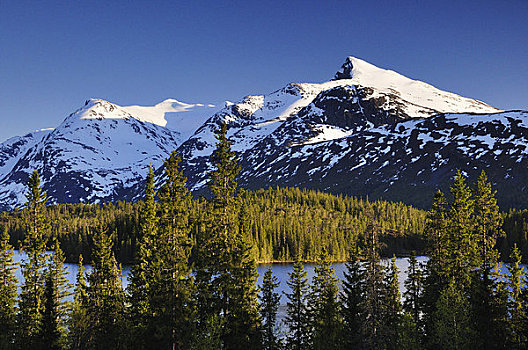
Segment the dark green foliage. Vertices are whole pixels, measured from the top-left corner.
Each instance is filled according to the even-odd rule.
[[[499,209],[495,196],[497,191],[492,191],[491,186],[484,171],[483,170],[478,179],[474,192],[475,202],[476,237],[474,238],[480,252],[480,258],[484,268],[490,268],[498,262],[498,253],[495,248],[497,239],[503,235],[502,227],[503,221],[500,215]]]
[[[58,289],[55,280],[51,274],[48,274],[45,282],[45,289],[43,297],[44,310],[43,312],[41,326],[38,332],[39,346],[43,349],[56,350],[61,349],[61,332],[59,328],[60,327],[59,323],[61,320],[59,312],[59,305],[57,297]]]
[[[528,341],[528,334],[523,332],[523,322],[527,316],[523,313],[527,307],[523,307],[522,290],[522,284],[525,278],[525,274],[521,265],[520,267],[521,259],[520,251],[514,244],[510,258],[511,263],[507,266],[509,271],[507,284],[509,289],[508,308],[510,316],[509,321],[509,346],[513,349],[521,349]]]
[[[403,309],[412,319],[412,323],[415,327],[413,333],[418,340],[420,334],[421,314],[421,301],[423,290],[424,277],[422,267],[418,262],[413,251],[408,259],[409,265],[407,272],[407,278],[404,282],[405,290],[404,294]],[[406,323],[410,325],[410,322]]]
[[[159,244],[156,237],[158,229],[157,204],[155,201],[154,178],[153,168],[149,166],[149,171],[147,175],[145,197],[141,209],[139,219],[140,233],[135,261],[131,269],[130,284],[128,287],[130,308],[129,312],[131,320],[131,334],[130,340],[136,349],[146,348],[148,339],[152,339],[154,331],[151,322],[154,316],[150,301],[154,293],[152,286],[159,277],[159,265],[161,257],[159,253]]]
[[[261,290],[261,299],[260,308],[262,323],[262,344],[264,350],[279,350],[281,345],[277,334],[278,330],[276,322],[277,322],[277,315],[280,299],[280,295],[275,290],[280,284],[277,277],[273,276],[271,267],[269,267],[264,275]]]
[[[386,291],[384,283],[384,278],[383,269],[380,263],[378,231],[380,229],[371,223],[367,228],[366,239],[366,250],[367,259],[365,263],[364,282],[364,295],[362,303],[362,307],[364,311],[364,321],[362,327],[363,340],[365,349],[384,349],[386,345],[386,332],[384,301]]]
[[[403,350],[418,350],[422,348],[421,339],[422,339],[420,335],[417,331],[418,326],[415,322],[412,314],[408,312],[404,312],[401,317],[400,322],[398,326],[398,339],[397,348]]]
[[[450,189],[452,199],[449,204],[447,227],[448,237],[445,243],[446,244],[448,253],[446,257],[447,263],[447,271],[449,278],[453,278],[458,287],[469,288],[471,277],[471,272],[480,265],[480,258],[475,229],[474,201],[470,190],[465,181],[465,178],[459,170]]]
[[[433,328],[431,334],[428,334],[428,340],[431,348],[442,349],[472,349],[471,341],[472,337],[470,321],[469,305],[462,293],[460,288],[456,284],[454,280],[452,280],[441,293],[436,305],[436,309],[432,316]]]
[[[46,257],[45,253],[49,230],[49,224],[44,215],[43,211],[45,207],[46,198],[46,194],[42,192],[38,172],[34,171],[30,177],[28,183],[28,190],[26,196],[27,201],[26,206],[27,210],[25,219],[26,235],[22,246],[22,250],[27,256],[23,261],[21,265],[22,274],[24,278],[24,282],[21,286],[21,290],[19,298],[19,310],[17,324],[17,342],[19,347],[31,349],[37,347],[40,342],[38,337],[39,331],[42,326],[42,314],[44,310],[43,297],[44,292]]]
[[[325,250],[323,249],[315,269],[315,275],[312,280],[311,289],[308,298],[309,313],[311,324],[311,335],[310,344],[312,349],[322,350],[327,349],[339,349],[341,346],[341,335],[343,324],[341,316],[341,307],[338,298],[339,291],[337,278],[329,260]]]
[[[68,324],[69,324],[68,343],[69,348],[75,350],[86,349],[90,334],[90,320],[88,317],[88,304],[89,300],[88,289],[84,270],[82,254],[79,259],[78,269],[75,286],[73,303],[69,317]]]
[[[523,345],[525,349],[528,348],[528,339],[526,339],[528,336],[528,277],[525,276],[524,285],[521,296],[522,304],[522,312],[523,318],[521,319],[520,326],[520,334],[525,334],[524,343],[521,344]]]
[[[16,310],[15,306],[17,294],[17,284],[18,282],[15,273],[17,266],[13,259],[13,248],[9,243],[9,236],[6,228],[0,233],[0,349],[8,349],[13,346],[14,338],[15,326]]]
[[[385,286],[384,305],[384,338],[385,348],[390,349],[398,349],[400,345],[399,342],[399,332],[401,321],[401,314],[402,310],[401,299],[399,289],[399,282],[398,275],[399,271],[396,265],[396,257],[393,257],[388,265],[386,269],[384,282]]]
[[[107,233],[107,228],[101,227],[94,233],[93,240],[93,258],[92,265],[93,269],[88,278],[89,285],[87,289],[88,295],[88,301],[86,306],[88,322],[89,322],[86,348],[91,349],[117,349],[122,347],[122,339],[124,308],[124,293],[122,289],[120,270],[114,257],[112,251],[112,237]]]
[[[366,230],[367,222],[366,212],[372,211],[374,223],[385,230],[380,238],[384,245],[381,252],[382,256],[408,254],[412,249],[423,254],[424,242],[422,236],[425,216],[425,212],[403,204],[380,201],[372,202],[357,198],[338,196],[322,192],[295,188],[271,188],[254,191],[246,191],[242,196],[247,208],[249,242],[253,246],[252,255],[257,262],[291,262],[298,250],[303,261],[316,261],[322,246],[326,246],[329,257],[334,261],[344,261],[348,259],[348,252],[355,246]],[[90,244],[94,230],[101,222],[112,232],[116,232],[113,250],[117,260],[123,264],[134,264],[141,235],[140,213],[143,203],[118,202],[114,204],[62,204],[50,205],[42,210],[51,223],[51,235],[58,238],[66,257],[66,262],[77,263],[80,254],[84,255],[86,264],[91,262],[91,253]],[[6,225],[11,236],[11,243],[17,247],[24,236],[23,218],[28,210],[0,213],[0,228]],[[199,198],[192,200],[189,210],[189,219],[195,235],[200,225],[205,225],[203,216],[210,212],[209,201]]]
[[[230,282],[227,289],[229,301],[229,307],[225,325],[227,333],[224,342],[227,348],[232,349],[258,348],[261,341],[261,335],[260,328],[261,324],[258,300],[258,290],[256,284],[258,276],[255,261],[251,254],[251,247],[247,241],[247,233],[244,229],[245,215],[244,205],[242,204],[239,217],[241,228],[234,233],[233,232],[229,252],[231,262],[229,268]]]
[[[54,299],[49,301],[50,295],[48,295],[46,301],[49,305],[53,305],[53,310],[47,310],[45,307],[45,316],[53,315],[56,319],[58,338],[57,346],[61,347],[65,344],[67,327],[66,322],[66,317],[70,311],[70,303],[66,300],[70,295],[69,290],[71,287],[67,280],[67,275],[68,273],[64,263],[65,258],[58,241],[54,239],[52,247],[52,254],[48,261],[46,283],[51,283],[51,285],[46,287],[47,288],[53,289],[54,294],[50,296]],[[47,281],[49,278],[51,281]]]
[[[302,263],[297,259],[293,265],[293,269],[289,276],[287,284],[292,292],[286,294],[287,300],[287,314],[285,320],[285,324],[288,329],[285,341],[287,349],[300,350],[309,349],[309,341],[310,333],[308,309],[306,301],[309,290],[308,280],[306,276],[306,272]]]
[[[362,328],[364,313],[362,302],[364,294],[364,285],[363,280],[364,276],[361,270],[361,264],[358,260],[355,254],[351,251],[349,262],[346,263],[346,269],[342,283],[343,286],[341,295],[342,305],[343,329],[341,342],[345,349],[361,349],[362,339]]]
[[[256,265],[249,241],[246,207],[236,195],[237,185],[235,178],[239,170],[235,154],[231,149],[231,144],[226,135],[228,126],[223,123],[216,133],[216,148],[211,157],[213,168],[209,174],[210,181],[208,185],[213,198],[207,204],[208,214],[203,218],[205,225],[196,234],[196,247],[195,252],[198,313],[201,324],[205,324],[218,315],[222,316],[222,339],[225,349],[246,349],[259,347],[261,342],[260,318],[256,282],[257,278]]]
[[[528,263],[528,209],[524,209],[522,210],[511,210],[507,213],[503,213],[502,216],[504,222],[502,227],[504,232],[506,233],[504,237],[499,237],[497,240],[497,248],[500,253],[500,261],[508,261],[512,247],[516,244],[520,250],[523,258],[523,263]]]
[[[122,203],[100,207],[79,205],[46,207],[37,172],[29,178],[26,209],[1,217],[5,232],[0,238],[0,348],[71,349],[169,348],[174,349],[278,349],[284,346],[289,349],[473,349],[521,349],[527,347],[528,293],[519,250],[513,241],[508,276],[500,276],[496,243],[501,234],[501,219],[491,186],[482,172],[474,190],[470,191],[461,172],[457,173],[447,201],[440,191],[435,196],[432,208],[426,215],[411,208],[379,202],[374,203],[295,189],[272,189],[253,192],[238,191],[235,180],[238,167],[223,125],[217,133],[217,148],[212,157],[213,169],[210,174],[211,199],[191,199],[175,152],[165,163],[165,180],[155,201],[153,169],[149,170],[144,201],[137,204]],[[414,229],[424,224],[430,258],[424,272],[412,252],[402,307],[395,258],[384,270],[380,262],[380,252],[392,250],[398,237],[412,243],[399,246],[404,251],[418,244],[411,235]],[[277,337],[278,283],[269,269],[265,274],[260,305],[258,300],[256,258],[286,260],[294,255],[296,260],[288,281],[286,326],[288,330],[284,342]],[[65,300],[68,295],[62,246],[76,254],[90,246],[93,270],[86,281],[81,259],[72,308]],[[27,255],[21,267],[25,279],[18,302],[20,309],[17,315],[13,256],[6,232],[21,223],[23,235],[15,234],[14,240],[23,237],[22,249]],[[127,259],[136,252],[127,302],[115,254]],[[347,258],[344,248],[352,252],[340,295],[331,260]],[[310,286],[302,262],[318,256],[315,275]],[[81,227],[87,231],[72,241],[67,231],[71,227]],[[508,226],[518,213],[506,216]]]
[[[185,186],[186,179],[182,174],[179,168],[180,158],[174,151],[165,163],[166,181],[158,193],[161,213],[159,224],[160,229],[158,241],[154,248],[153,257],[155,267],[159,270],[152,272],[147,281],[153,285],[148,294],[150,311],[154,315],[151,326],[154,331],[154,338],[148,341],[163,348],[184,349],[188,347],[193,335],[193,304],[191,298],[193,291],[193,281],[189,264],[189,257],[192,246],[189,236],[188,212],[189,202],[188,190]]]

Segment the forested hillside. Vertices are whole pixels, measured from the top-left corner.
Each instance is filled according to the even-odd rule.
[[[424,226],[425,212],[403,204],[380,201],[370,202],[366,199],[338,196],[317,191],[288,188],[269,189],[252,192],[242,192],[241,197],[247,209],[247,219],[255,259],[260,262],[274,262],[292,261],[298,250],[304,260],[315,261],[322,246],[327,246],[330,259],[342,261],[347,259],[350,248],[355,246],[358,239],[365,230],[369,217],[386,233],[383,237],[384,245],[383,253],[386,257],[395,254],[406,254],[411,250],[420,251],[423,247],[421,236]],[[121,263],[131,263],[134,255],[134,247],[138,234],[141,202],[137,203],[119,202],[115,204],[96,205],[82,204],[62,204],[47,206],[44,210],[51,223],[51,235],[58,237],[69,262],[78,262],[79,253],[86,257],[90,257],[90,245],[94,230],[102,223],[108,226],[110,232],[116,232],[114,238],[116,256]],[[16,248],[24,238],[24,223],[28,214],[26,209],[17,211],[5,212],[0,215],[0,225],[6,227],[11,235],[11,242]],[[200,228],[200,216],[205,210],[206,200],[201,197],[190,202],[189,213],[194,235]]]
[[[366,228],[370,215],[374,223],[381,228],[382,256],[407,255],[412,250],[422,254],[424,247],[423,232],[426,212],[404,204],[340,196],[312,190],[303,190],[296,188],[271,188],[264,190],[242,192],[241,197],[247,208],[247,216],[254,257],[259,262],[281,262],[292,261],[298,250],[303,260],[315,261],[322,246],[328,247],[329,259],[336,261],[346,261],[350,249],[356,246]],[[77,262],[80,253],[90,262],[90,246],[94,230],[102,223],[108,226],[110,232],[114,232],[114,252],[119,262],[126,264],[132,263],[139,229],[140,209],[144,202],[121,202],[101,205],[91,204],[59,204],[47,206],[44,210],[51,223],[51,236],[57,236],[65,253],[67,262]],[[504,236],[498,238],[497,246],[503,261],[507,261],[512,247],[516,243],[526,260],[528,256],[528,210],[511,210],[502,214]],[[27,209],[0,213],[0,230],[6,227],[11,236],[11,244],[18,248],[24,237],[24,223],[27,217]],[[189,213],[194,235],[199,230],[200,214],[205,210],[206,200],[201,197],[190,202]]]

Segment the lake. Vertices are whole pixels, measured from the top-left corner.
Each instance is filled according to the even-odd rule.
[[[283,264],[261,264],[256,267],[259,274],[258,283],[259,287],[262,283],[263,275],[267,269],[271,266],[274,275],[278,278],[280,285],[277,289],[281,297],[278,319],[282,320],[285,314],[285,310],[287,298],[284,294],[291,292],[287,284],[288,274],[293,270],[293,265],[288,263]],[[402,294],[405,289],[403,284],[406,278],[406,273],[409,265],[407,258],[397,258],[396,263],[399,270],[399,275],[400,291]],[[77,264],[65,264],[68,271],[68,279],[72,286],[74,285],[78,268]],[[345,263],[335,263],[333,266],[337,277],[341,280],[346,269]],[[130,266],[124,266],[122,271],[123,277],[122,282],[125,288],[128,284],[128,277],[130,273]],[[309,279],[313,278],[314,272],[315,264],[305,264],[305,268]],[[16,250],[14,258],[16,262],[20,262],[22,258],[22,254]],[[420,262],[426,262],[428,258],[424,256],[421,256],[416,258]],[[501,267],[502,272],[506,274],[507,270],[505,263]],[[16,275],[20,282],[22,277],[18,268]],[[385,265],[390,261],[384,258],[381,264]],[[87,264],[85,272],[89,273],[91,269]]]

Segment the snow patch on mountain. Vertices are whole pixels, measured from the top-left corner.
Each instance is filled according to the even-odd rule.
[[[191,136],[205,121],[215,111],[216,107],[214,104],[189,104],[173,99],[168,99],[153,106],[139,106],[135,105],[122,107],[123,110],[127,112],[135,118],[146,122],[166,127],[171,130],[179,132],[183,140]]]

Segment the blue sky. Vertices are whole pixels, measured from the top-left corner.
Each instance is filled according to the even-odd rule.
[[[425,81],[442,89],[479,99],[503,109],[528,109],[528,0],[405,1],[218,1],[42,1],[0,0],[0,141],[37,129],[56,126],[90,97],[102,98],[121,105],[136,104],[153,105],[167,98],[175,98],[183,102],[220,103],[225,100],[237,100],[248,94],[268,93],[290,82],[318,82],[330,79],[347,56],[352,55],[384,68],[390,68],[412,78]]]

